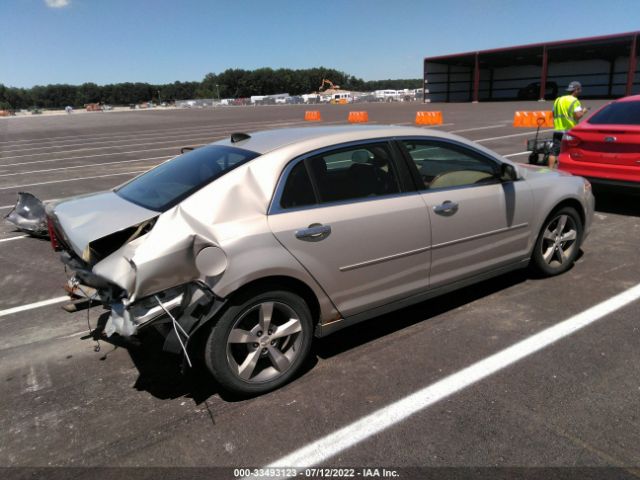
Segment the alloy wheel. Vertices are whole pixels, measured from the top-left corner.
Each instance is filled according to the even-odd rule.
[[[233,374],[243,381],[250,383],[261,383],[273,380],[286,373],[301,352],[302,334],[302,323],[292,308],[282,302],[272,301],[265,301],[251,307],[238,317],[227,336],[226,352],[227,362]]]
[[[576,223],[570,215],[565,214],[561,214],[548,223],[543,234],[542,242],[540,244],[542,260],[551,267],[557,267],[563,265],[568,262],[573,258],[574,251],[578,248],[577,241],[578,236]]]

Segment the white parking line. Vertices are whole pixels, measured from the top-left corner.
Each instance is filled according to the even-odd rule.
[[[442,123],[444,124],[432,125],[415,125],[416,127],[428,129],[455,125],[455,123]]]
[[[149,157],[138,159],[109,162],[88,164],[65,167],[61,167],[48,169],[36,170],[4,174],[0,174],[0,177],[4,177],[21,175],[39,173],[44,173],[65,170],[83,168],[94,167],[98,167],[107,165],[111,165],[122,164],[146,161],[157,160],[164,160],[169,159],[175,157],[172,155],[168,156],[154,157]]]
[[[177,149],[185,145],[182,142],[178,144],[173,144],[168,146],[148,149],[144,149],[122,152],[112,152],[96,154],[57,158],[42,160],[38,160],[15,163],[4,164],[0,164],[0,167],[6,167],[26,165],[41,163],[56,162],[79,159],[131,154],[147,152],[163,150]],[[209,141],[206,143],[193,144],[188,145],[194,147],[200,146],[219,140],[224,137],[218,136],[201,136],[199,137],[193,137],[185,140],[195,140],[202,141],[203,139]],[[19,157],[2,157],[0,160],[7,160],[13,158],[21,158]],[[158,142],[161,143],[169,143],[173,141],[171,139],[167,142]],[[128,147],[133,145],[126,145],[122,147]],[[67,153],[65,152],[55,152],[58,153]],[[176,151],[176,155],[180,154]]]
[[[71,300],[69,296],[62,296],[42,301],[20,306],[7,309],[0,311],[0,317],[11,315],[17,313],[34,309],[63,302]]]
[[[209,138],[218,139],[225,138],[231,127],[226,125],[217,126],[197,127],[184,132],[169,132],[162,134],[155,134],[151,136],[142,134],[133,136],[129,138],[117,140],[102,140],[68,144],[60,144],[15,150],[2,150],[0,147],[0,158],[5,159],[9,159],[51,154],[98,150],[114,148],[122,148],[136,146],[153,145],[176,141],[185,142],[192,140],[194,136],[197,138]],[[78,148],[61,151],[51,152],[51,149],[57,149],[78,146],[85,146],[91,145],[85,148]],[[269,123],[263,123],[259,124],[272,127],[276,125],[283,126],[288,126],[293,124],[290,122],[277,124]],[[97,144],[130,142],[135,140],[136,142],[127,144],[94,146]],[[46,150],[43,152],[29,153],[21,154],[32,150]],[[12,153],[21,153],[20,155],[6,155]],[[241,126],[245,127],[248,125],[244,124]],[[185,136],[190,138],[180,138]]]
[[[1,239],[0,238],[0,243],[6,242],[19,239],[26,238],[30,236],[28,235],[19,235],[21,236],[17,236]],[[1,206],[0,208],[2,208]]]
[[[142,170],[138,171],[135,171],[93,176],[68,179],[52,181],[42,182],[27,184],[7,186],[8,187],[0,187],[0,190],[4,190],[15,189],[26,187],[43,185],[50,184],[70,182],[84,180],[88,179],[103,178],[122,175],[131,175],[143,173],[148,170]]]
[[[88,330],[84,330],[84,331],[77,332],[72,334],[61,336],[56,338],[62,339],[71,338],[79,336],[88,334],[89,332]]]
[[[454,130],[448,132],[450,133],[459,133],[475,131],[480,130],[490,129],[504,127],[508,125],[504,124],[497,124],[495,125],[486,126],[482,127],[470,128],[459,130]]]
[[[529,131],[531,132],[527,132],[516,134],[506,135],[502,136],[486,138],[483,139],[473,140],[475,142],[483,142],[503,139],[521,136],[531,135],[535,135],[535,132]],[[543,130],[540,130],[540,133],[550,132],[554,130],[552,129],[547,129]]]
[[[456,124],[454,123],[446,123],[435,125],[419,125],[415,124],[415,120],[414,122],[396,122],[392,123],[392,125],[401,126],[410,125],[415,126],[419,128],[434,128],[438,127],[451,126]],[[376,123],[374,122],[368,122],[371,123]]]
[[[287,467],[303,468],[321,464],[328,459],[423,410],[428,407],[472,385],[489,376],[498,372],[593,323],[611,313],[640,298],[640,283],[622,293],[566,320],[540,332],[445,378],[388,406],[378,410],[343,428],[301,448],[288,455],[277,460],[264,468]]]
[[[219,139],[224,137],[220,135],[220,131],[213,132],[209,130],[200,132],[189,132],[189,138],[178,138],[181,136],[165,136],[161,139],[143,143],[139,142],[117,145],[101,146],[95,147],[77,148],[52,152],[49,150],[42,152],[14,155],[9,156],[2,154],[0,158],[5,159],[12,159],[63,153],[81,152],[110,149],[133,147],[163,144],[180,141],[182,145],[186,142],[196,139],[209,138]],[[54,147],[47,147],[47,149],[67,147],[68,146],[56,146]],[[76,144],[79,145],[87,145],[85,144]],[[95,146],[95,143],[90,144]],[[3,152],[6,153],[13,153],[11,152]]]
[[[0,142],[0,144],[17,143],[14,147],[19,147],[42,142],[51,143],[61,140],[70,139],[85,139],[89,142],[93,139],[120,137],[129,137],[138,138],[143,136],[156,135],[161,135],[165,132],[170,133],[194,130],[198,130],[206,127],[202,126],[194,125],[193,126],[176,128],[168,127],[164,129],[144,131],[137,134],[132,134],[129,132],[119,132],[100,134],[89,134],[65,136],[36,139],[13,140]],[[304,121],[298,121],[280,122],[276,123],[264,121],[262,122],[248,122],[232,124],[217,125],[210,127],[214,129],[219,128],[223,128],[228,130],[236,127],[251,128],[262,125],[278,126],[295,125]]]
[[[503,157],[508,158],[510,157],[523,155],[531,153],[530,151],[523,151],[525,152],[511,153],[513,154],[502,155]]]
[[[4,154],[28,152],[38,150],[62,149],[63,148],[101,144],[112,144],[125,142],[129,142],[133,140],[148,141],[157,138],[163,139],[174,138],[178,138],[191,135],[211,133],[219,133],[228,130],[228,128],[219,128],[208,126],[206,127],[196,127],[183,131],[172,131],[161,133],[133,135],[117,136],[113,139],[106,138],[88,139],[81,142],[79,138],[80,143],[56,143],[52,145],[5,150],[0,146],[0,152]],[[115,148],[117,145],[97,147],[95,148]]]

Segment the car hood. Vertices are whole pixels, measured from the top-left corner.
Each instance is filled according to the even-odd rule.
[[[109,191],[61,201],[52,207],[52,212],[70,245],[77,255],[81,256],[89,243],[113,233],[141,223],[159,215],[159,212],[147,209],[132,203],[122,198],[113,192]]]

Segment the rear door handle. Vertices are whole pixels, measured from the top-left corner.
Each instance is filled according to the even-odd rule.
[[[434,212],[439,215],[448,216],[455,214],[458,210],[459,204],[448,200],[441,204],[433,207]]]
[[[301,240],[306,241],[310,241],[314,242],[323,240],[329,236],[331,232],[331,226],[315,223],[306,228],[300,229],[295,232],[295,237]]]

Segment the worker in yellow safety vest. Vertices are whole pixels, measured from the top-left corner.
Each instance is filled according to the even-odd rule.
[[[560,151],[561,143],[564,134],[576,125],[580,119],[586,112],[577,97],[581,93],[582,89],[581,84],[577,81],[571,81],[566,90],[569,93],[557,98],[554,102],[552,111],[554,126],[553,143],[549,157],[549,168],[554,168]]]

